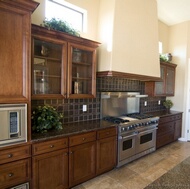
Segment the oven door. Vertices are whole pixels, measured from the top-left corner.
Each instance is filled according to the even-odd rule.
[[[133,133],[121,136],[119,136],[118,141],[118,160],[121,161],[127,159],[129,157],[133,156],[135,153],[135,145],[136,137],[137,133],[135,132],[133,132]]]
[[[136,152],[137,154],[146,150],[151,149],[149,148],[154,148],[156,145],[156,133],[157,127],[143,131],[140,131],[138,135],[137,134],[136,148]]]

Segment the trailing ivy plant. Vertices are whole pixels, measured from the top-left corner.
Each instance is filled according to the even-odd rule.
[[[33,110],[32,115],[32,130],[35,132],[43,133],[49,131],[47,130],[54,129],[58,130],[62,129],[62,122],[61,124],[60,120],[63,116],[63,114],[57,112],[55,108],[49,105],[46,105],[42,106],[38,106]]]
[[[72,35],[77,36],[79,37],[80,35],[78,31],[73,28],[72,27],[70,24],[65,21],[59,19],[53,18],[49,20],[47,19],[44,20],[42,26],[46,27],[46,28],[55,30],[68,33]]]

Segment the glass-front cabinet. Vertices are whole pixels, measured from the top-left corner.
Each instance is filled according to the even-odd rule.
[[[58,41],[52,41],[47,39],[34,37],[33,40],[33,44],[32,71],[33,69],[32,76],[32,96],[33,98],[50,97],[66,97],[66,85],[64,82],[64,77],[66,74],[66,68],[63,63],[66,63],[66,54],[67,44],[63,42],[61,43]]]
[[[95,97],[96,93],[96,74],[95,70],[96,66],[95,61],[96,49],[94,48],[86,47],[86,46],[69,43],[68,46],[68,61],[69,65],[68,74],[69,81],[68,88],[68,97],[71,98],[79,98],[81,97],[86,98],[91,97]]]
[[[44,27],[39,26],[32,24],[32,99],[57,98],[71,98],[75,99],[80,98],[94,98],[96,94],[96,50],[100,44],[100,43],[93,41],[80,37],[73,36],[66,33],[48,29]]]

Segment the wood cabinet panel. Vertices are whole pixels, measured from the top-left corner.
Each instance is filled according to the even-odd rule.
[[[31,146],[29,145],[25,145],[27,146],[17,147],[9,149],[0,150],[0,164],[1,164],[14,161],[17,160],[26,158],[31,156]]]
[[[97,140],[96,139],[96,132],[91,132],[89,133],[81,134],[69,137],[69,146],[71,146],[69,147],[78,145],[93,141]]]
[[[159,123],[158,126],[156,142],[156,148],[158,148],[176,140],[181,137],[182,119],[182,113],[178,113],[173,115],[172,114],[165,117],[160,117]]]
[[[35,145],[35,142],[32,146],[32,151],[33,155],[36,155],[44,153],[50,152],[61,149],[68,147],[68,138],[63,138],[61,139],[53,140],[37,143]]]
[[[16,185],[19,183],[23,183],[29,181],[30,177],[31,169],[30,170],[31,164],[31,163],[30,159],[23,159],[25,160],[21,160],[10,163],[0,165],[0,188],[3,189],[8,187],[9,186]]]
[[[32,188],[39,189],[47,189],[45,188],[52,189],[63,189],[68,187],[68,149],[63,149],[65,150],[60,150],[35,156],[32,159],[32,163],[33,163],[32,167],[33,171],[33,177]]]
[[[145,82],[145,93],[149,95],[150,96],[174,96],[175,86],[175,70],[177,65],[172,63],[162,62],[160,64],[160,76],[162,80],[163,81],[159,81],[155,82],[151,81]]]
[[[95,141],[93,142],[89,142],[85,144],[77,145],[79,146],[74,146],[69,149],[69,186],[71,187],[83,182],[89,179],[94,177],[96,173],[95,171],[96,167],[95,159],[96,160],[95,156],[96,150],[96,143]]]
[[[26,2],[24,1],[17,0],[13,1],[0,1],[0,41],[1,39],[0,47],[1,51],[0,60],[0,88],[3,90],[0,90],[0,102],[4,103],[17,102],[25,102],[29,100],[30,96],[30,73],[29,75],[30,69],[30,49],[31,43],[30,45],[31,22],[30,17],[33,10],[37,7],[38,3],[31,1]]]
[[[96,158],[97,156],[96,165],[96,173],[97,175],[103,173],[112,169],[116,166],[116,162],[117,146],[116,148],[117,141],[116,136],[112,136],[112,137],[105,138],[97,141],[97,151]]]
[[[107,137],[116,136],[117,132],[117,130],[114,126],[113,128],[105,129],[103,129],[99,131],[97,131],[97,139],[102,139]]]

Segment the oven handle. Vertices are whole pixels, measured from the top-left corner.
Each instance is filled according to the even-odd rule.
[[[124,139],[132,137],[137,135],[139,133],[135,132],[134,134],[123,137],[122,138],[122,135],[120,139]]]
[[[138,132],[138,134],[142,134],[152,131],[159,129],[157,127],[153,129],[149,129],[141,132],[142,131]]]

